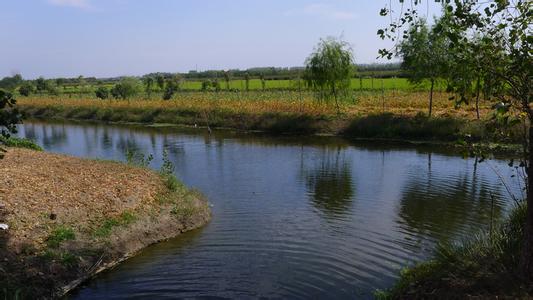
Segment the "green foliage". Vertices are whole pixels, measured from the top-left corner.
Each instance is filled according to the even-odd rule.
[[[108,98],[109,96],[109,91],[106,87],[102,86],[101,86],[97,88],[95,92],[96,97],[103,100]]]
[[[13,91],[24,82],[23,81],[21,74],[16,74],[16,75],[9,77],[5,77],[0,80],[0,89],[4,89],[9,91]]]
[[[177,91],[179,91],[180,86],[179,85],[179,78],[171,78],[166,81],[166,85],[163,96],[163,100],[170,100]]]
[[[150,153],[147,157],[142,153],[141,153],[134,149],[133,150],[127,149],[126,152],[126,158],[127,164],[134,166],[145,168],[148,167],[153,159],[153,155],[151,154]]]
[[[46,242],[48,246],[52,248],[56,248],[60,246],[63,242],[70,240],[74,240],[75,238],[75,234],[72,228],[62,225],[54,229],[50,235],[48,237]]]
[[[30,94],[34,92],[34,86],[29,82],[24,82],[20,87],[18,91],[19,91],[19,94],[26,97],[30,95]]]
[[[180,183],[174,174],[174,172],[175,168],[173,164],[169,159],[167,150],[165,149],[163,152],[163,156],[162,158],[163,162],[160,171],[160,173],[168,190],[174,192],[178,190]]]
[[[41,147],[33,141],[28,139],[14,137],[10,137],[8,138],[0,136],[0,143],[8,147],[24,148],[39,151],[43,151],[42,147]]]
[[[346,98],[349,91],[350,81],[355,71],[353,54],[349,44],[341,40],[333,38],[321,39],[315,50],[306,60],[306,69],[305,73],[308,85],[317,91],[320,99],[334,99],[338,112],[339,110],[339,98]]]
[[[94,236],[98,238],[102,238],[109,237],[115,227],[122,226],[126,226],[132,223],[137,219],[134,213],[129,211],[125,211],[119,216],[115,218],[109,218],[104,220],[101,226],[97,228],[94,232]]]
[[[11,133],[16,133],[16,125],[21,121],[21,117],[18,110],[15,106],[16,105],[16,101],[11,93],[5,91],[0,89],[0,137],[7,139],[9,138]],[[0,155],[0,159],[3,158],[4,149],[0,147]],[[0,146],[5,142],[0,140]]]
[[[482,233],[467,241],[457,244],[440,244],[437,248],[435,259],[401,271],[400,278],[392,289],[388,291],[378,291],[375,296],[380,299],[396,299],[406,297],[417,299],[427,297],[427,295],[438,295],[442,298],[459,298],[465,295],[491,295],[514,296],[518,297],[522,292],[522,286],[527,286],[519,279],[518,268],[521,250],[523,246],[523,237],[527,211],[525,203],[522,203],[512,210],[507,220],[500,225],[492,232]]]
[[[137,95],[141,91],[142,87],[140,82],[137,78],[131,77],[125,77],[117,84],[111,89],[111,93],[114,98],[119,99],[128,99],[132,97]]]

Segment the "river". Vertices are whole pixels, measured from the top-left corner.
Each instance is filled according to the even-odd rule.
[[[101,274],[70,295],[70,299],[161,299],[214,297],[219,298],[319,298],[348,299],[371,298],[373,290],[389,288],[394,282],[401,268],[431,257],[437,243],[458,241],[488,227],[492,219],[502,218],[513,203],[496,172],[509,182],[510,189],[519,196],[520,188],[505,160],[494,160],[477,164],[473,159],[465,159],[439,148],[384,146],[374,143],[351,143],[343,139],[330,137],[277,137],[217,130],[210,135],[203,129],[126,126],[79,123],[49,123],[29,121],[19,127],[19,136],[33,139],[47,151],[83,157],[125,161],[126,150],[153,155],[152,168],[159,169],[164,148],[175,166],[176,174],[187,186],[196,188],[206,195],[212,206],[213,220],[203,228],[151,247],[114,269]]]

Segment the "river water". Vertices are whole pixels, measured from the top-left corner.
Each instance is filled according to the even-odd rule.
[[[474,159],[464,159],[441,149],[385,146],[374,143],[351,143],[339,138],[321,137],[270,137],[264,135],[217,131],[210,135],[203,129],[167,128],[103,125],[79,123],[45,123],[34,121],[19,126],[19,136],[33,139],[47,151],[62,153],[82,157],[124,160],[126,150],[153,155],[152,168],[160,168],[163,149],[167,151],[176,168],[176,175],[187,185],[203,192],[212,204],[213,220],[203,228],[151,247],[114,269],[100,275],[70,295],[71,299],[249,298],[319,298],[350,299],[371,298],[374,289],[385,289],[393,284],[401,268],[431,257],[437,243],[458,241],[488,227],[491,221],[503,217],[512,203],[497,173],[507,181],[512,192],[520,194],[519,182],[511,179],[512,171],[504,161],[496,160],[476,164]]]

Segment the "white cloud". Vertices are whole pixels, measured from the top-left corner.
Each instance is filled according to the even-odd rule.
[[[346,11],[337,9],[328,4],[322,3],[311,4],[306,6],[300,10],[293,10],[285,12],[285,16],[303,15],[319,17],[337,20],[350,20],[356,18],[356,14],[350,11]]]
[[[89,0],[48,0],[49,3],[53,5],[60,6],[65,6],[79,8],[85,9],[90,8]]]

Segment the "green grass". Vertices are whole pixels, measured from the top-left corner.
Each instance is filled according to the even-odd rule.
[[[62,225],[60,225],[52,231],[52,233],[48,236],[47,241],[46,240],[48,246],[52,248],[58,248],[63,242],[76,239],[75,238],[75,234],[72,228]]]
[[[350,87],[355,90],[379,91],[383,88],[385,90],[398,90],[402,91],[421,90],[429,90],[429,84],[426,83],[416,86],[409,83],[407,78],[392,77],[388,78],[373,78],[368,74],[363,74],[362,79],[356,78],[352,78]],[[110,90],[116,83],[108,83],[98,84],[94,84],[88,84],[84,86],[73,85],[73,84],[63,86],[58,90],[60,94],[72,95],[75,99],[76,94],[93,94],[98,87],[104,87]],[[265,82],[265,89],[270,90],[298,90],[298,79],[283,79],[277,80],[267,79]],[[192,91],[200,91],[202,88],[202,80],[183,80],[180,86],[181,90]],[[232,90],[246,90],[246,81],[243,79],[231,79],[228,86]],[[249,80],[249,90],[254,91],[262,90],[263,86],[260,79],[255,78]],[[221,90],[227,90],[227,85],[223,78],[218,78]],[[300,87],[305,90],[305,81],[300,79]],[[437,90],[442,90],[445,88],[443,84],[437,84]],[[152,92],[161,92],[161,90],[155,85]]]
[[[6,138],[4,137],[0,137],[0,144],[2,144],[8,147],[24,148],[39,151],[43,151],[42,147],[41,147],[33,141],[28,139],[13,137]]]
[[[132,223],[136,220],[136,216],[133,212],[125,211],[120,216],[113,218],[108,218],[103,221],[101,226],[94,231],[93,235],[98,238],[102,238],[109,237],[115,227],[122,226],[126,226]]]
[[[523,282],[517,273],[520,254],[522,248],[523,232],[526,216],[526,206],[524,202],[513,210],[507,220],[492,232],[486,232],[478,235],[471,239],[459,244],[444,244],[438,246],[435,258],[427,262],[402,270],[399,279],[393,288],[387,291],[377,291],[374,296],[379,299],[419,299],[424,298],[459,299],[467,296],[483,298],[492,298],[496,297],[509,298],[528,298],[532,291],[530,283]]]

